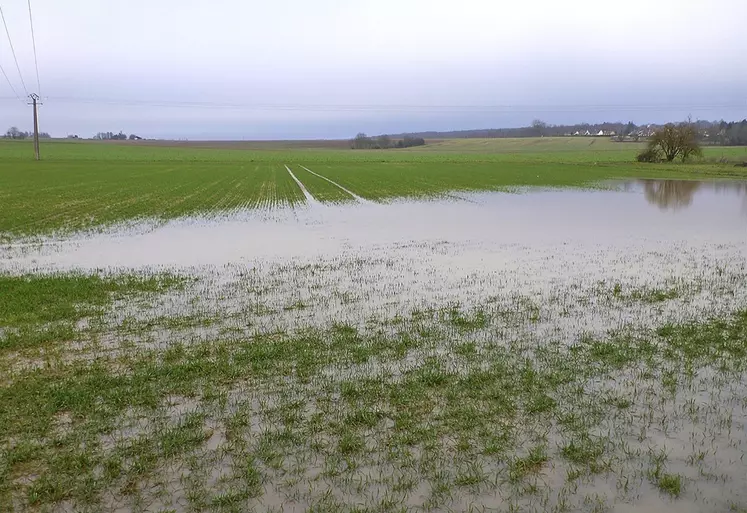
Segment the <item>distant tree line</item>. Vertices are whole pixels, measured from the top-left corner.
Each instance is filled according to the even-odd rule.
[[[425,139],[421,137],[415,137],[406,135],[401,139],[395,141],[393,138],[387,135],[382,135],[375,137],[370,137],[363,133],[359,133],[351,142],[351,149],[380,149],[403,148],[418,146],[422,146],[426,144]]]
[[[566,136],[606,136],[618,141],[645,141],[666,126],[665,124],[652,124],[638,125],[632,122],[625,123],[621,122],[585,123],[569,125],[556,125],[548,124],[540,120],[534,120],[530,126],[516,128],[484,129],[442,132],[431,131],[407,134],[411,137],[430,139],[481,138],[561,137]],[[721,145],[736,146],[747,145],[747,119],[735,122],[698,120],[689,123],[695,128],[698,141],[705,145]],[[399,136],[391,135],[392,139]]]
[[[129,136],[120,131],[119,133],[107,132],[100,132],[93,136],[92,139],[99,140],[142,140],[143,138],[135,134],[130,134]],[[16,127],[10,127],[2,137],[8,139],[16,139],[21,140],[33,137],[33,132],[23,131],[20,130]],[[39,138],[51,138],[50,134],[46,132],[39,132]],[[70,134],[65,138],[70,139],[82,139],[76,134]]]
[[[534,137],[554,137],[571,136],[578,132],[579,134],[598,135],[600,131],[604,134],[631,134],[641,128],[633,123],[614,122],[594,123],[596,124],[584,123],[569,125],[552,125],[538,119],[533,121],[530,126],[514,128],[497,128],[439,132],[433,131],[391,135],[392,138],[402,137],[406,135],[417,138],[432,139],[486,138],[511,138]]]
[[[127,135],[121,131],[119,133],[107,132],[100,132],[95,135],[92,139],[99,140],[127,140]]]
[[[119,133],[107,132],[99,132],[91,139],[98,140],[140,140],[143,138],[135,134],[128,135],[121,131]]]
[[[713,122],[709,126],[699,128],[704,132],[706,141],[711,144],[730,146],[743,146],[747,145],[747,118],[739,122],[729,122],[721,121],[717,123]]]
[[[21,140],[33,137],[33,132],[22,131],[15,127],[10,127],[6,132],[3,137],[7,139],[16,139]],[[44,132],[40,132],[39,135],[40,138],[51,138],[51,134]]]

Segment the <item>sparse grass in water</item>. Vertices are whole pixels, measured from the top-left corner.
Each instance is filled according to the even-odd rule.
[[[179,276],[166,274],[154,275],[124,275],[105,277],[93,274],[61,274],[13,276],[0,274],[0,328],[5,328],[5,333],[0,335],[0,350],[33,348],[52,343],[71,341],[75,337],[76,326],[79,321],[99,315],[116,300],[137,295],[158,294],[170,288],[182,285],[187,279]]]
[[[310,461],[320,462],[325,478],[344,491],[360,468],[377,469],[357,485],[363,497],[386,482],[390,465],[407,476],[413,464],[419,467],[419,479],[429,483],[431,503],[445,505],[466,490],[520,485],[544,493],[533,477],[564,461],[578,469],[567,472],[571,483],[580,473],[602,474],[613,468],[618,432],[592,434],[598,427],[628,409],[645,409],[650,401],[635,393],[627,399],[590,385],[619,374],[648,367],[655,385],[658,374],[685,364],[721,368],[723,360],[736,360],[727,372],[743,372],[744,358],[726,348],[743,346],[747,314],[696,325],[668,326],[647,337],[620,337],[578,344],[569,349],[552,343],[511,345],[458,343],[453,351],[431,353],[394,375],[376,369],[375,362],[401,365],[408,354],[428,353],[448,342],[450,333],[475,334],[495,320],[485,308],[459,314],[466,319],[482,317],[480,323],[454,323],[453,307],[431,318],[432,327],[425,339],[407,331],[417,325],[401,325],[399,335],[362,331],[343,323],[325,330],[170,345],[164,349],[139,349],[113,361],[98,358],[55,362],[51,367],[18,371],[0,389],[0,430],[3,434],[0,504],[24,504],[46,507],[66,501],[98,508],[109,492],[133,503],[171,462],[194,460],[197,467],[214,465],[200,453],[229,459],[231,490],[199,485],[189,499],[196,509],[219,509],[262,499],[261,482],[279,486],[279,479],[298,465],[295,489],[310,506],[320,497],[308,496]],[[675,498],[685,492],[680,476],[666,471],[667,453],[653,452],[648,463],[652,482]],[[390,504],[398,505],[416,486],[405,476]],[[665,400],[684,386],[677,379],[668,393],[662,388],[654,402]],[[697,354],[686,340],[697,329]],[[29,312],[15,308],[12,319],[26,319]],[[633,431],[637,426],[616,422],[617,429]],[[544,428],[554,418],[558,430]],[[207,446],[218,435],[217,445]]]
[[[650,330],[627,330],[570,338],[546,329],[551,309],[528,295],[493,301],[422,305],[417,311],[375,316],[362,324],[345,317],[348,309],[372,299],[363,286],[335,292],[341,314],[333,322],[310,323],[328,292],[321,283],[277,298],[277,289],[306,273],[313,275],[333,270],[335,263],[288,264],[271,283],[245,270],[247,301],[216,312],[196,296],[186,310],[167,314],[151,305],[190,279],[171,275],[0,275],[0,511],[50,510],[219,511],[271,510],[273,503],[310,511],[367,511],[492,509],[603,510],[609,497],[582,489],[599,478],[620,501],[635,501],[643,481],[675,500],[698,500],[697,486],[683,466],[721,485],[718,506],[739,496],[719,462],[735,461],[733,449],[742,442],[736,423],[745,392],[747,312],[665,324]],[[0,142],[6,157],[0,165],[0,238],[50,234],[144,218],[171,219],[188,215],[298,205],[305,199],[285,168],[288,164],[320,202],[351,202],[351,195],[301,168],[302,164],[370,200],[437,195],[452,191],[498,190],[516,186],[584,186],[613,177],[736,175],[742,172],[716,164],[641,166],[633,162],[634,151],[602,140],[591,149],[571,140],[445,142],[414,151],[368,152],[304,149],[239,150],[54,143],[41,163],[26,163],[21,144]],[[693,294],[692,287],[673,281],[638,288],[605,281],[579,303],[595,316],[600,303],[613,309],[659,309]],[[690,453],[670,453],[661,440],[681,440],[695,432]],[[359,258],[346,273],[371,265]],[[380,265],[384,273],[397,263],[389,259]],[[273,325],[284,313],[293,323]]]
[[[657,485],[662,491],[676,498],[680,496],[682,492],[682,480],[681,476],[677,475],[669,474],[663,474],[658,478]]]

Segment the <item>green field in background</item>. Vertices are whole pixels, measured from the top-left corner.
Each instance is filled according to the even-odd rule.
[[[297,205],[306,199],[285,168],[289,165],[315,198],[323,202],[351,201],[351,197],[330,183],[301,169],[303,165],[365,198],[380,201],[398,198],[435,196],[452,191],[498,190],[519,186],[587,186],[613,178],[746,178],[747,169],[734,167],[734,162],[747,160],[747,148],[709,147],[702,161],[685,164],[638,164],[634,159],[642,144],[614,142],[603,138],[542,138],[538,139],[472,139],[432,141],[424,147],[399,150],[356,151],[327,147],[311,141],[305,149],[299,142],[271,142],[263,150],[260,143],[199,143],[199,148],[182,143],[151,142],[147,144],[51,141],[42,144],[43,161],[34,162],[31,142],[0,141],[0,237],[49,234],[58,231],[66,232],[139,219],[167,220],[188,215],[220,213],[243,208],[266,208]]]

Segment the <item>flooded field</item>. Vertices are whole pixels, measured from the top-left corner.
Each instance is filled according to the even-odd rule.
[[[0,301],[0,411],[0,510],[90,511],[747,511],[747,375],[747,183],[736,181],[627,180],[601,182],[596,188],[515,188],[510,192],[445,192],[426,199],[366,199],[319,168],[287,169],[307,201],[282,208],[230,209],[223,213],[134,221],[108,228],[45,236],[16,236],[0,245],[0,280],[16,296]],[[323,181],[345,200],[316,200],[311,177]]]
[[[26,243],[23,239],[3,245],[1,256],[6,270],[134,269],[165,266],[180,269],[243,263],[251,267],[267,262],[339,258],[342,254],[400,251],[417,256],[419,246],[426,246],[426,255],[433,246],[461,247],[464,267],[479,261],[479,269],[496,270],[511,262],[483,258],[498,249],[523,246],[542,252],[555,245],[586,245],[624,247],[630,244],[669,244],[678,242],[723,244],[742,243],[747,217],[747,184],[736,182],[711,182],[656,180],[606,183],[610,189],[520,189],[513,193],[455,193],[425,201],[397,200],[379,203],[358,199],[355,203],[327,204],[316,202],[290,209],[242,210],[156,223],[132,223],[122,228]],[[507,253],[515,265],[524,260]],[[636,247],[634,253],[645,252],[645,247]]]

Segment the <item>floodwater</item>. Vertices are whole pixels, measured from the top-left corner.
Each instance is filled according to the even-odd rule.
[[[0,248],[0,271],[15,273],[67,271],[177,271],[199,277],[196,285],[167,298],[155,311],[163,316],[212,315],[243,322],[250,304],[254,312],[248,321],[257,329],[291,329],[341,322],[363,325],[370,318],[387,319],[423,309],[490,305],[507,310],[541,309],[541,321],[530,324],[531,333],[572,341],[582,334],[600,334],[632,324],[645,327],[731,313],[747,304],[747,184],[731,182],[637,181],[609,184],[612,189],[528,189],[517,192],[458,193],[439,199],[329,205],[314,203],[301,208],[270,211],[249,211],[211,218],[189,218],[37,244],[10,244]],[[609,305],[608,297],[617,286],[627,293],[676,289],[676,299],[654,305]],[[116,310],[118,318],[152,316],[153,312],[133,312],[129,303]]]
[[[124,228],[36,242],[20,241],[0,246],[0,272],[174,270],[197,275],[196,283],[149,304],[117,304],[108,320],[114,327],[133,317],[142,320],[195,315],[202,319],[219,318],[215,327],[160,330],[141,339],[124,332],[128,347],[185,343],[214,336],[224,327],[250,333],[341,322],[364,323],[373,317],[385,320],[419,309],[486,305],[519,317],[515,325],[507,315],[472,335],[497,343],[506,340],[575,342],[579,336],[628,327],[647,327],[729,313],[747,305],[747,183],[638,180],[608,184],[606,189],[525,189],[514,192],[454,193],[444,198],[376,203],[359,200],[351,204],[329,205],[314,201],[300,208],[187,218],[159,224],[154,221]],[[584,478],[572,498],[598,498],[606,505],[631,483],[632,502],[615,502],[610,511],[724,511],[726,501],[739,505],[747,503],[744,487],[745,384],[735,381],[722,397],[705,393],[719,388],[701,371],[691,389],[669,410],[652,400],[624,414],[629,421],[610,420],[609,433],[624,433],[624,441],[643,455],[614,461],[620,471]],[[668,471],[685,476],[686,496],[675,501],[658,492],[639,466],[652,447],[664,447],[670,456]],[[393,373],[418,364],[424,359],[413,353],[390,369],[377,362],[323,373],[326,380]],[[657,304],[621,300],[612,293],[619,285],[623,297],[631,291],[677,288],[677,296]],[[625,374],[609,383],[592,384],[635,396],[641,381]],[[541,478],[550,489],[563,480],[568,468],[558,459]],[[504,509],[504,496],[490,488],[474,504]],[[267,486],[263,504],[284,505],[283,497]],[[704,463],[687,466],[687,458],[703,450]],[[116,333],[100,343],[116,348],[121,341]],[[697,426],[689,415],[694,407],[704,419]],[[468,510],[458,495],[451,510]],[[565,500],[559,486],[549,505]],[[543,511],[549,508],[529,502],[525,509]],[[638,439],[647,418],[650,433]],[[596,503],[584,501],[583,508],[591,511]],[[428,485],[414,499],[421,502]],[[217,434],[212,445],[224,442]],[[532,493],[520,500],[534,501]]]
[[[485,261],[493,250],[503,253],[512,246],[562,252],[583,246],[621,248],[644,245],[654,247],[670,244],[730,246],[744,251],[747,238],[747,183],[643,180],[615,184],[614,190],[553,189],[523,190],[518,193],[487,192],[454,194],[442,199],[329,205],[314,202],[305,207],[272,212],[248,211],[222,216],[180,219],[148,228],[134,227],[36,244],[7,244],[0,246],[0,271],[170,268],[181,269],[209,266],[333,258],[346,252],[367,255],[398,249],[442,245],[461,247],[467,268]]]

